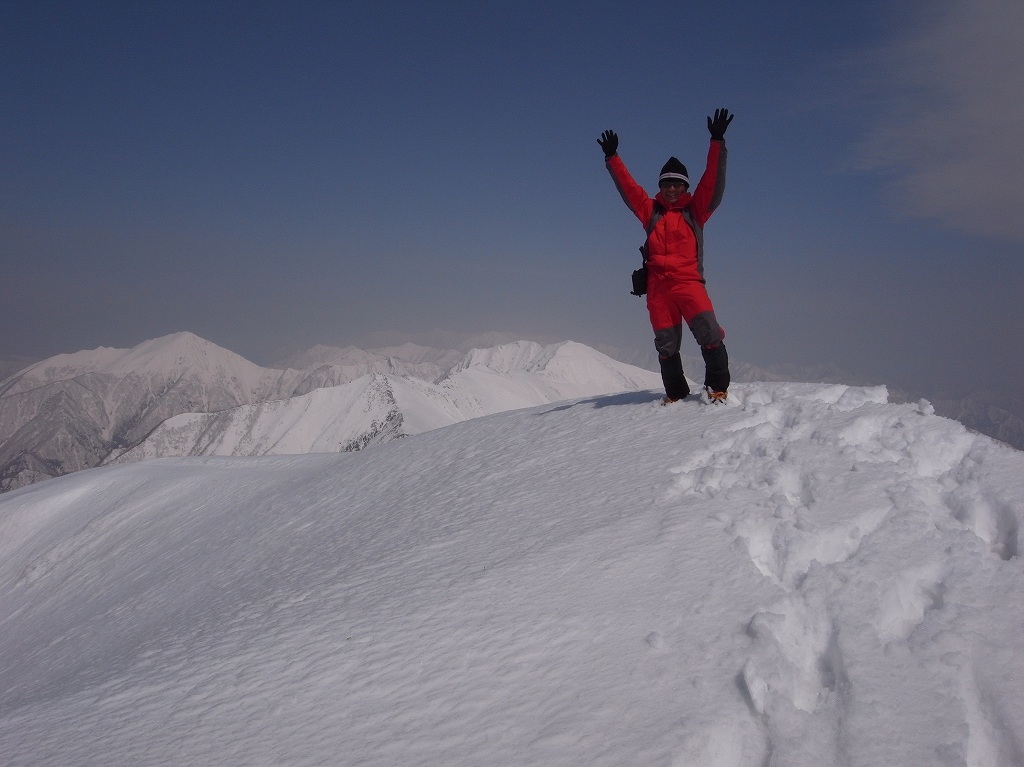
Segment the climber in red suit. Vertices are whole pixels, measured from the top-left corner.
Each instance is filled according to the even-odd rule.
[[[648,279],[647,303],[666,392],[666,403],[681,399],[690,393],[683,373],[680,354],[684,321],[700,346],[706,367],[705,387],[712,401],[724,402],[730,381],[728,357],[723,341],[725,332],[719,324],[705,286],[703,271],[703,226],[718,206],[724,193],[727,152],[723,136],[733,117],[726,109],[719,109],[707,120],[711,138],[706,167],[692,195],[686,167],[672,156],[660,171],[658,194],[653,198],[634,180],[617,153],[618,137],[613,131],[605,131],[598,141],[605,154],[606,165],[623,200],[646,228],[658,216],[646,242]]]

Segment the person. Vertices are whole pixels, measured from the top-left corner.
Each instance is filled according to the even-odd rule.
[[[658,194],[653,198],[635,181],[618,154],[618,136],[613,130],[604,131],[598,141],[605,155],[606,166],[623,200],[649,232],[644,248],[648,278],[647,303],[666,394],[664,405],[680,400],[690,393],[681,363],[682,325],[684,321],[700,347],[705,366],[704,386],[710,400],[716,403],[725,403],[730,382],[728,355],[724,342],[725,332],[719,323],[705,286],[703,226],[721,202],[725,186],[727,152],[723,135],[734,117],[724,107],[706,118],[711,140],[705,169],[692,194],[687,169],[676,157],[670,157],[660,171]]]

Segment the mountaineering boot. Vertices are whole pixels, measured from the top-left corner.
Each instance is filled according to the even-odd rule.
[[[666,393],[663,404],[669,404],[684,398],[690,393],[683,371],[680,354],[678,352],[667,358],[659,358],[662,378]]]

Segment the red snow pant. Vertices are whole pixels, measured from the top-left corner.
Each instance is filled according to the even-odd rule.
[[[682,326],[684,321],[700,347],[706,364],[705,385],[715,391],[727,391],[730,381],[727,353],[723,342],[725,332],[716,319],[712,303],[702,282],[694,280],[686,281],[666,281],[652,283],[647,296],[647,303],[667,394],[672,399],[680,398],[688,393],[681,365],[680,352],[682,341]]]
[[[679,352],[682,344],[682,324],[685,323],[701,347],[714,347],[723,341],[726,332],[717,322],[713,306],[703,283],[699,281],[666,281],[652,286],[647,296],[647,304],[655,337],[655,345],[661,358],[670,357]]]

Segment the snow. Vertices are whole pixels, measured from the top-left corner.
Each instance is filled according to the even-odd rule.
[[[167,374],[168,372],[229,381],[239,381],[251,388],[258,386],[261,379],[266,377],[267,371],[242,357],[188,332],[180,332],[144,342],[130,349],[101,348],[56,356],[30,366],[12,377],[3,394],[9,395],[54,382],[75,378],[87,373],[99,373],[120,376],[144,376],[154,373]]]
[[[315,389],[308,394],[231,408],[211,413],[185,413],[167,419],[138,444],[105,460],[107,464],[153,458],[189,455],[227,455],[250,456],[353,450],[445,426],[470,418],[579,397],[645,389],[660,384],[659,374],[622,364],[584,345],[568,342],[546,346],[523,341],[485,350],[472,350],[435,385],[413,377],[373,373],[342,385]]]
[[[87,468],[132,460],[183,455],[254,455],[355,450],[500,410],[533,406],[575,397],[645,389],[660,383],[656,373],[623,364],[581,344],[566,342],[546,346],[524,341],[464,354],[408,344],[374,352],[318,346],[298,358],[312,369],[266,369],[191,333],[182,332],[143,342],[128,350],[104,348],[46,359],[0,382],[0,492]],[[350,364],[321,364],[327,357]],[[501,369],[487,367],[492,358]]]
[[[167,458],[83,471],[0,496],[0,750],[5,764],[430,765],[686,765],[695,767],[865,765],[1024,765],[1024,570],[1019,553],[1024,500],[1024,454],[935,415],[928,403],[890,405],[884,387],[769,383],[734,385],[728,406],[714,407],[694,398],[661,408],[656,391],[589,397],[481,417],[353,453],[290,456]]]

